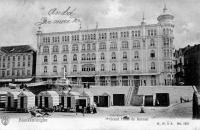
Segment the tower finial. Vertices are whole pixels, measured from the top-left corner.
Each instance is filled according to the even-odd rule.
[[[143,11],[142,18],[142,22],[141,23],[142,25],[145,24],[145,18],[144,13]]]
[[[143,23],[145,20],[144,13],[143,11],[142,19]]]
[[[166,4],[166,0],[162,0],[164,1],[164,4],[163,13],[165,13],[167,9]]]
[[[98,29],[98,22],[96,22],[96,29]]]

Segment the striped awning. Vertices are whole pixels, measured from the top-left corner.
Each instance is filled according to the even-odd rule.
[[[0,79],[0,82],[12,82],[12,79]]]
[[[29,82],[33,79],[31,78],[26,78],[22,79],[15,79],[15,82]]]

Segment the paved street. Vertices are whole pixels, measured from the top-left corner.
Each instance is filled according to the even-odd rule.
[[[84,117],[82,113],[73,113],[63,112],[59,112],[49,113],[52,115],[48,118],[74,118],[97,117],[106,117],[104,118],[111,116],[123,116],[127,115],[131,117],[139,117],[158,118],[192,118],[192,102],[188,102],[190,103],[175,104],[177,105],[166,107],[144,107],[145,113],[140,113],[140,107],[132,106],[114,106],[107,108],[97,108],[98,113],[96,114],[85,114]],[[7,115],[10,117],[15,118],[24,117],[28,118],[32,116],[28,113],[10,113],[1,111],[2,116],[3,115]]]

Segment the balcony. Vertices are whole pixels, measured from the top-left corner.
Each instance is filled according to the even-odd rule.
[[[79,50],[72,50],[71,53],[79,53]]]
[[[46,62],[42,62],[42,65],[48,65],[50,63]]]
[[[95,65],[96,61],[97,60],[81,60],[81,63],[94,63]]]
[[[117,62],[117,59],[111,59],[110,62]]]
[[[121,62],[128,62],[129,61],[128,58],[123,58],[122,57]]]
[[[52,51],[52,54],[59,54],[59,51]]]
[[[138,58],[133,58],[132,61],[140,61],[142,59]]]
[[[149,60],[154,61],[159,59],[156,57],[149,57]]]
[[[69,50],[64,50],[60,53],[65,53],[63,54],[68,53],[69,53]]]
[[[147,72],[152,73],[157,73],[157,70],[155,69],[151,69]]]

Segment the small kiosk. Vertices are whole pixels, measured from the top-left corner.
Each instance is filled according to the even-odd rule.
[[[76,92],[70,91],[72,92],[67,91],[63,91],[61,95],[61,104],[64,108],[66,110],[71,111],[69,110],[74,110],[76,106],[76,100],[78,100],[80,95],[78,92]]]
[[[18,96],[20,93],[20,91],[14,91],[12,92],[8,92],[6,100],[6,110],[10,111],[18,109],[17,108],[18,100]]]
[[[28,112],[28,109],[35,107],[35,96],[32,92],[28,91],[22,91],[18,96],[17,105],[18,103],[17,107],[17,111],[26,112]]]
[[[7,91],[0,91],[0,109],[5,109],[6,105]]]
[[[53,107],[59,105],[59,94],[55,91],[43,91],[39,93],[37,97],[38,97],[38,103],[40,108],[44,107],[47,108],[55,108]]]
[[[90,91],[86,90],[84,90],[80,95],[78,100],[78,104],[81,106],[86,107],[89,103],[89,105],[93,105],[94,101],[94,96]]]

